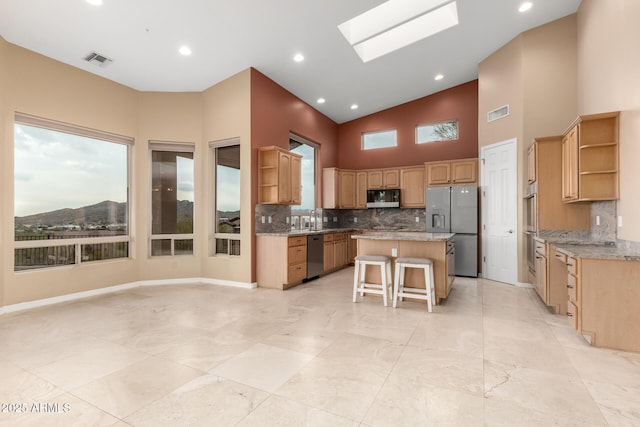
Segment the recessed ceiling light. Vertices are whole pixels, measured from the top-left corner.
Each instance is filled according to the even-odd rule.
[[[458,24],[457,2],[448,0],[423,0],[408,2],[404,0],[390,0],[338,26],[339,29],[365,63],[371,60],[406,46]]]
[[[188,46],[183,46],[179,48],[179,53],[184,56],[188,56],[191,55],[192,51],[191,50]]]
[[[358,105],[356,104],[352,104],[350,108],[353,110],[358,109]]]
[[[317,103],[322,104],[326,102],[327,101],[323,98],[318,98],[317,101]]]
[[[293,59],[294,59],[295,62],[302,62],[304,60],[304,56],[301,54],[299,53],[295,55]]]
[[[519,12],[525,12],[531,9],[533,5],[532,2],[528,1],[527,1],[523,3],[522,3],[519,8]]]
[[[86,0],[86,2],[92,5],[98,6],[103,4],[103,1],[101,0]]]
[[[434,76],[434,80],[439,81],[437,80],[442,80],[444,77],[444,75],[442,74],[437,74]]]

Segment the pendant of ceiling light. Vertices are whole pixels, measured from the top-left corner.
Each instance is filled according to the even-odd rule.
[[[357,53],[363,62],[367,62],[450,28],[458,24],[457,2],[449,0],[388,0],[388,1],[353,18],[339,25],[338,28]]]

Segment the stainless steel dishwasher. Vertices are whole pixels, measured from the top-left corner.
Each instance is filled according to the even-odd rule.
[[[323,259],[323,246],[324,240],[322,235],[316,234],[318,235],[307,235],[307,273],[306,280],[309,280],[318,276],[323,273],[324,264]]]

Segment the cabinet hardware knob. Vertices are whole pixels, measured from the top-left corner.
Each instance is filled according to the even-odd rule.
[[[573,317],[573,313],[567,313],[568,318],[569,317]]]
[[[569,289],[573,289],[574,287],[571,285],[567,285],[568,290]]]
[[[572,263],[567,263],[567,266],[572,267],[575,265]]]

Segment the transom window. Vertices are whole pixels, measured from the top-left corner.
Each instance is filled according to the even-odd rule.
[[[448,121],[430,124],[418,125],[416,128],[416,143],[418,144],[442,141],[458,140],[458,120],[452,120]]]
[[[397,146],[397,132],[394,128],[394,130],[389,130],[372,132],[362,133],[362,149],[367,150],[391,147]]]
[[[19,271],[130,257],[129,244],[129,151],[134,139],[18,113],[16,113],[14,128],[14,231],[15,241],[14,270]]]

